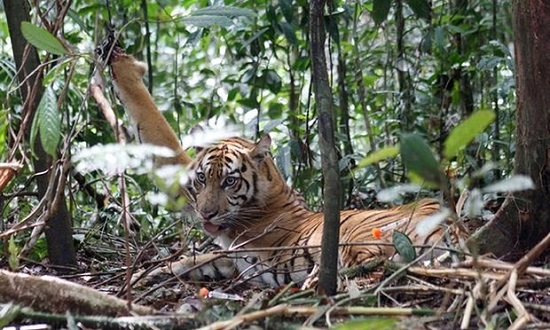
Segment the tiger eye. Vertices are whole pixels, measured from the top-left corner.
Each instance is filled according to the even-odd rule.
[[[206,181],[206,177],[204,173],[200,172],[198,173],[197,174],[197,180],[202,183],[205,183]]]

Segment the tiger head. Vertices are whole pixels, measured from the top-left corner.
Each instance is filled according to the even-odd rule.
[[[274,171],[274,163],[269,151],[271,139],[267,134],[257,143],[236,137],[224,140],[215,145],[206,148],[200,151],[190,167],[192,176],[189,189],[195,196],[195,208],[205,230],[210,235],[215,237],[231,232],[236,232],[244,230],[254,225],[254,220],[262,215],[264,206],[274,182],[278,180],[284,183],[278,172]]]

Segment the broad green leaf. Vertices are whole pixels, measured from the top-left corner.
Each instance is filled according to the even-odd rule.
[[[405,1],[407,2],[409,6],[415,14],[417,17],[428,20],[430,17],[431,8],[429,3],[428,0],[409,0]]]
[[[293,25],[289,23],[285,22],[280,22],[280,24],[279,25],[284,35],[288,41],[290,43],[294,45],[298,45],[298,40],[296,36],[296,27]]]
[[[191,16],[216,16],[237,17],[241,16],[250,17],[255,17],[256,13],[249,9],[242,8],[230,6],[213,6],[211,7],[207,7],[199,9],[191,13]]]
[[[212,27],[213,26],[228,27],[232,25],[233,21],[229,18],[225,16],[213,15],[201,15],[197,16],[191,16],[187,17],[182,20],[185,24],[193,25],[197,27],[204,28]]]
[[[451,131],[444,144],[444,154],[447,159],[450,159],[458,155],[459,151],[466,147],[475,137],[486,129],[495,119],[495,115],[493,111],[489,110],[480,110],[475,112]]]
[[[416,251],[410,238],[405,234],[395,229],[392,236],[392,242],[396,250],[403,259],[407,262],[411,262],[416,259]]]
[[[282,13],[287,23],[292,24],[294,20],[294,15],[295,13],[294,8],[292,4],[292,0],[281,0],[278,2]]]
[[[401,156],[405,165],[409,171],[414,173],[429,183],[440,184],[442,175],[437,161],[430,148],[423,138],[414,134],[403,134],[401,138],[400,151]]]
[[[399,153],[399,147],[397,146],[388,146],[381,149],[375,151],[371,153],[366,157],[359,162],[358,166],[359,168],[367,166],[385,159],[392,158],[396,157]]]
[[[58,109],[54,91],[50,87],[46,88],[38,107],[36,115],[39,117],[38,124],[38,128],[41,142],[44,149],[47,153],[53,157],[55,157],[58,144],[61,138],[61,114]]]
[[[40,27],[34,25],[28,22],[21,22],[21,30],[23,35],[26,40],[38,49],[44,50],[50,53],[58,55],[63,55],[67,53],[66,49],[63,46],[59,40],[48,31]]]
[[[281,89],[282,84],[282,80],[278,73],[276,71],[272,70],[264,70],[263,75],[264,81],[267,87],[272,93],[277,94]]]
[[[388,317],[369,317],[365,318],[350,320],[338,325],[333,329],[338,330],[352,330],[367,329],[386,330],[390,330],[395,329],[397,323],[400,319]]]
[[[433,39],[434,37],[434,43],[438,50],[440,50],[440,51],[444,49],[446,45],[446,32],[444,28],[439,26],[434,29]]]
[[[502,180],[487,186],[481,190],[486,193],[489,192],[512,192],[526,190],[535,188],[535,185],[531,177],[524,175],[515,175],[507,179]]]
[[[384,22],[386,19],[389,13],[390,7],[391,9],[392,1],[390,0],[374,0],[373,3],[373,7],[371,15],[376,24],[380,24]]]

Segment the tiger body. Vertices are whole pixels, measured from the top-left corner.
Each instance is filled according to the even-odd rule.
[[[310,211],[299,194],[288,185],[276,167],[269,151],[271,142],[268,134],[256,143],[237,137],[224,140],[203,149],[193,160],[182,151],[180,145],[174,143],[175,135],[155,106],[141,79],[134,79],[143,73],[132,57],[125,54],[115,54],[111,64],[114,81],[118,95],[138,127],[141,140],[173,149],[176,156],[161,163],[175,163],[187,166],[191,179],[186,188],[193,199],[193,207],[205,231],[224,249],[233,251],[229,257],[218,259],[213,254],[186,258],[154,272],[151,276],[168,273],[185,274],[196,279],[228,277],[238,273],[244,278],[250,277],[257,283],[270,286],[278,286],[289,282],[302,283],[319,262],[323,228],[323,214]],[[427,216],[437,213],[440,209],[438,202],[431,200],[422,200],[417,203],[385,210],[350,210],[341,212],[339,267],[349,267],[361,264],[378,257],[391,257],[396,252],[390,243],[393,230],[399,230],[407,234],[415,244],[440,244],[445,228],[441,225],[424,237],[420,237],[415,230],[416,225]],[[373,228],[390,228],[383,231],[381,237],[373,237]],[[135,99],[143,98],[147,101],[143,107]],[[205,263],[194,270],[194,265]],[[129,74],[133,79],[124,79]]]

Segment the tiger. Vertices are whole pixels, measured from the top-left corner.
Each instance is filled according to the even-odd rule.
[[[148,278],[163,276],[184,276],[196,280],[213,280],[236,278],[247,279],[258,285],[276,287],[290,283],[303,284],[319,266],[323,227],[323,213],[310,210],[299,193],[289,185],[277,168],[270,152],[271,139],[268,133],[255,142],[239,137],[227,138],[204,148],[191,157],[183,149],[173,131],[156,106],[142,79],[146,67],[119,47],[115,47],[109,59],[112,81],[119,99],[137,128],[139,141],[173,149],[174,156],[158,160],[156,165],[177,164],[187,168],[190,179],[185,188],[186,192],[190,195],[193,212],[205,232],[223,249],[232,252],[227,254],[208,253],[175,261],[149,274]],[[449,230],[446,223],[439,225],[423,236],[419,235],[415,229],[422,220],[441,211],[440,203],[433,199],[422,199],[414,203],[382,210],[345,210],[340,213],[340,242],[338,266],[343,269],[367,263],[377,258],[392,258],[396,253],[394,246],[390,244],[393,231],[398,230],[406,234],[416,246],[445,246],[444,237]]]

